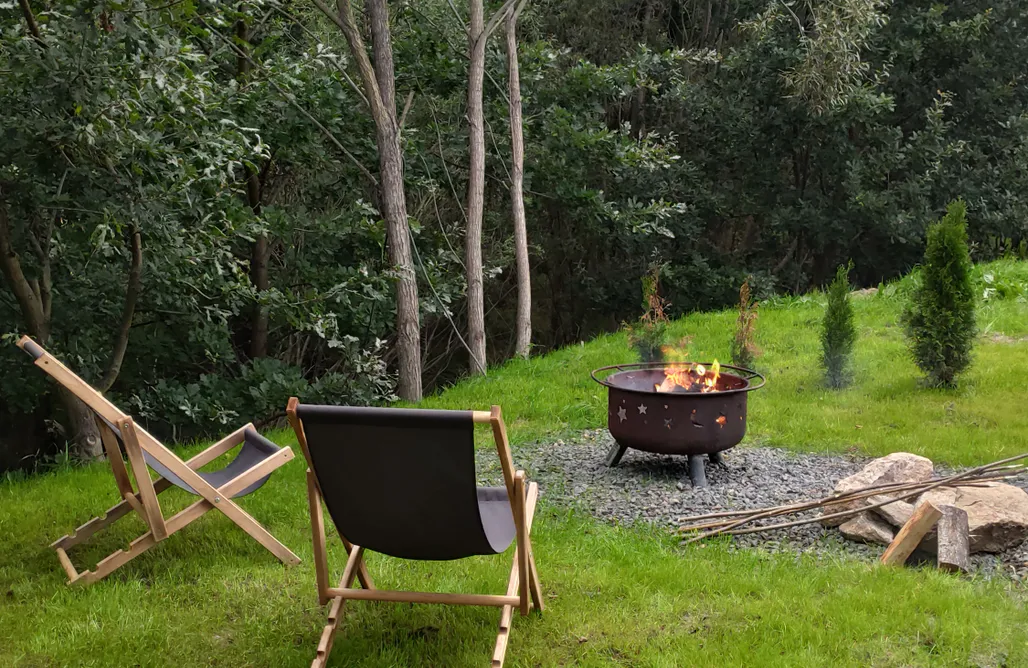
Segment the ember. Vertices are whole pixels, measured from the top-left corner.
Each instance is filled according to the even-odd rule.
[[[719,390],[717,386],[720,375],[720,363],[715,359],[709,370],[702,364],[673,363],[664,369],[665,376],[662,382],[654,385],[655,391],[666,393],[674,392],[680,389],[685,392],[696,392],[707,393]]]

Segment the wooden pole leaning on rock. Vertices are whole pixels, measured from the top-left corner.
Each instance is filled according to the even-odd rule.
[[[881,563],[888,565],[903,565],[924,537],[936,524],[942,518],[943,514],[936,506],[929,502],[925,502],[916,507],[910,518],[897,534],[880,559]]]
[[[970,568],[969,547],[969,532],[968,515],[965,510],[951,505],[941,506],[942,515],[938,524],[938,567],[951,572],[968,572]]]

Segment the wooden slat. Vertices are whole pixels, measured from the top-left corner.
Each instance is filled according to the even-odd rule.
[[[68,575],[69,583],[75,582],[79,577],[78,573],[64,549],[59,547],[56,550],[57,555],[62,566]]]
[[[903,564],[921,541],[942,516],[942,512],[930,502],[924,502],[917,507],[908,522],[902,527],[884,553],[881,558],[881,563],[890,565]]]
[[[70,534],[61,537],[49,546],[54,549],[59,548],[68,549],[85,541],[94,534],[112,524],[132,511],[132,506],[124,500],[107,510],[102,516],[94,518],[80,526]]]
[[[525,477],[524,471],[518,471],[515,476],[515,503],[513,507],[515,515],[516,533],[518,550],[517,554],[520,579],[519,588],[520,612],[522,616],[527,616],[530,611],[530,592],[529,585],[531,577],[529,567],[529,558],[530,550],[528,536],[526,514],[526,500]]]
[[[197,470],[216,459],[240,444],[244,441],[246,429],[253,428],[252,423],[248,423],[215,443],[185,462],[191,469]]]
[[[317,649],[315,658],[312,663],[312,668],[324,668],[327,662],[342,615],[345,600],[341,598],[335,598],[330,609],[326,625],[323,630]],[[345,588],[352,587],[355,575],[352,569],[347,575],[349,579],[341,577],[339,588]]]
[[[939,568],[953,572],[968,572],[970,568],[968,513],[964,510],[948,504],[941,507],[942,515],[938,524],[938,545],[937,556]]]
[[[491,423],[492,419],[492,413],[488,411],[472,411],[472,418],[475,423]]]
[[[492,668],[502,668],[505,658],[513,617],[514,606],[508,605],[502,608],[497,638],[492,658]],[[538,487],[537,483],[530,483],[526,500],[526,525],[530,534],[538,495]],[[519,589],[519,547],[515,546],[513,561],[507,592],[508,597],[516,595]]]
[[[168,536],[160,506],[149,471],[144,459],[133,419],[127,416],[117,421],[117,425],[130,462],[139,492],[144,512],[144,516],[157,541],[164,540]]]
[[[329,602],[328,590],[329,586],[328,579],[327,552],[325,537],[323,514],[321,503],[321,498],[313,472],[308,468],[306,473],[309,505],[312,526],[313,556],[315,566],[316,582],[319,604],[324,605]]]
[[[515,473],[508,439],[504,422],[502,418],[501,406],[495,405],[491,407],[490,419],[497,453],[500,460],[501,468],[513,511],[514,505],[514,477]]]
[[[347,600],[361,600],[418,603],[468,605],[499,607],[506,605],[520,605],[520,600],[518,596],[440,593],[430,592],[412,592],[375,589],[374,590],[329,588],[329,595],[333,597],[341,597]]]
[[[124,498],[128,495],[133,495],[134,491],[124,461],[122,452],[116,437],[107,424],[94,414],[95,422],[100,433],[102,442],[120,494]]]

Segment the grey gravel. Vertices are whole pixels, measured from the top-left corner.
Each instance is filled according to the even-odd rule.
[[[861,469],[870,458],[845,455],[800,453],[765,447],[736,447],[724,453],[725,466],[707,464],[708,488],[693,488],[688,475],[687,457],[651,454],[629,449],[618,466],[610,469],[604,464],[605,454],[614,442],[605,429],[585,431],[575,439],[519,445],[515,454],[516,463],[538,482],[548,503],[577,508],[601,520],[617,524],[650,523],[675,531],[685,516],[729,510],[760,508],[820,498],[831,493],[837,481]],[[852,542],[842,537],[836,529],[826,529],[815,523],[803,526],[733,537],[730,549],[757,549],[776,553],[805,554],[818,558],[848,557],[866,560],[878,559],[885,547]],[[999,575],[1028,580],[1028,541],[1000,555],[974,554],[972,560],[976,575],[987,577]],[[500,472],[494,451],[480,450],[479,469],[483,480],[497,480]],[[1028,475],[1008,481],[1028,490]],[[773,521],[788,521],[802,516],[791,516]]]

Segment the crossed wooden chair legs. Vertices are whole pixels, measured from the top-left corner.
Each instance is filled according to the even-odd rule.
[[[253,518],[232,501],[232,497],[293,458],[293,452],[287,448],[257,464],[201,498],[170,518],[164,519],[156,496],[171,487],[173,483],[164,478],[151,482],[138,442],[132,418],[123,418],[118,424],[139,490],[135,493],[118,442],[106,423],[98,419],[97,422],[122,501],[110,508],[104,515],[94,518],[51,544],[69,578],[69,584],[88,584],[103,578],[211,510],[218,509],[283,562],[290,565],[299,563],[299,559]],[[149,527],[149,531],[132,541],[127,549],[119,549],[99,562],[93,570],[77,571],[67,553],[69,549],[86,541],[95,534],[133,511],[137,512]],[[188,476],[242,442],[248,424],[184,463],[176,459],[176,474]]]
[[[529,536],[538,497],[538,485],[533,482],[526,487],[524,473],[519,471],[515,481],[515,498],[521,500],[514,509],[517,520],[517,538],[506,595],[490,595],[414,592],[377,589],[368,573],[364,559],[364,548],[342,538],[348,557],[338,588],[328,585],[327,553],[321,497],[314,474],[308,469],[307,480],[313,535],[313,543],[319,601],[322,606],[331,602],[327,621],[318,644],[312,668],[325,668],[342,615],[346,600],[359,600],[489,606],[501,608],[499,627],[491,664],[495,668],[503,666],[515,607],[524,615],[528,615],[533,606],[540,611],[545,609]],[[359,581],[362,588],[354,588],[355,580]]]

